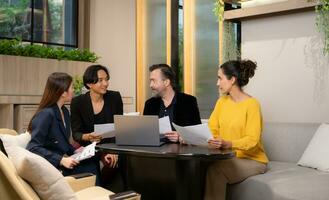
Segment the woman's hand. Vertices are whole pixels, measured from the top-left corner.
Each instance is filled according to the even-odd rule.
[[[106,165],[107,165],[112,168],[114,168],[118,166],[118,156],[114,154],[106,154],[104,157],[104,158]]]
[[[212,147],[216,148],[220,148],[227,149],[232,148],[232,142],[230,141],[219,138],[215,139],[212,139],[208,140],[208,144]]]
[[[218,139],[209,139],[208,142],[209,146],[215,148],[220,148],[222,145],[222,139],[220,138],[216,138]]]
[[[100,142],[102,138],[103,137],[94,135],[95,133],[93,132],[91,133],[83,134],[82,136],[82,140],[92,142],[96,141],[94,142]]]
[[[73,169],[77,164],[78,166],[79,162],[70,157],[67,157],[63,156],[60,162],[60,165],[66,167],[64,168]]]
[[[169,132],[165,133],[165,135],[171,142],[175,142],[179,141],[179,137],[180,138],[178,133],[176,132],[178,131],[171,131],[173,132]]]
[[[227,149],[232,148],[232,142],[227,140],[222,140],[222,148]]]

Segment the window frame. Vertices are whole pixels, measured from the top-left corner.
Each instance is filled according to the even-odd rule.
[[[62,47],[74,48],[78,48],[79,34],[78,35],[79,29],[79,0],[72,0],[75,4],[76,16],[74,17],[75,27],[74,25],[75,31],[75,40],[73,45],[71,44],[66,44],[65,41],[62,43],[51,42],[39,41],[34,40],[34,28],[35,22],[34,18],[35,0],[30,0],[31,16],[30,21],[31,19],[30,24],[31,24],[29,28],[30,30],[30,38],[32,39],[25,39],[21,38],[22,42],[26,43],[30,43],[31,45],[35,44],[50,45]],[[9,37],[1,36],[0,34],[0,39],[16,39],[19,37]]]

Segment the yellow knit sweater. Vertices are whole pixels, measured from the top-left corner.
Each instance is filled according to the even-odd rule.
[[[263,145],[261,140],[262,126],[262,116],[259,102],[254,98],[249,98],[241,102],[237,103],[233,101],[229,95],[223,96],[217,101],[215,108],[212,113],[209,120],[209,127],[214,137],[215,138],[220,137],[224,139],[232,142],[232,148],[237,152],[236,156],[239,158],[246,158],[258,161],[263,163],[267,163],[268,159],[265,153]]]

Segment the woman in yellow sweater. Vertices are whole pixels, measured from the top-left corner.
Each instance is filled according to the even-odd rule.
[[[209,127],[213,135],[214,139],[209,140],[210,147],[226,149],[231,148],[236,151],[236,157],[232,159],[218,161],[211,165],[208,169],[206,180],[205,200],[216,199],[225,200],[226,192],[226,185],[240,182],[250,176],[265,173],[268,160],[263,147],[261,139],[262,127],[262,116],[259,102],[254,98],[242,90],[242,87],[248,84],[250,78],[254,76],[254,72],[257,66],[256,63],[249,60],[228,61],[219,67],[218,74],[218,80],[217,84],[219,91],[222,95],[217,102],[215,107],[209,119]]]

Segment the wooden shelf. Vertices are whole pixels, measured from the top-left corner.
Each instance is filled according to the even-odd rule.
[[[308,10],[314,10],[314,8],[317,4],[317,2],[307,2],[307,0],[289,0],[284,2],[274,3],[251,7],[232,10],[226,11],[224,13],[224,19],[227,20],[241,20],[253,18],[257,18],[267,16],[282,14],[286,14],[305,11]]]

